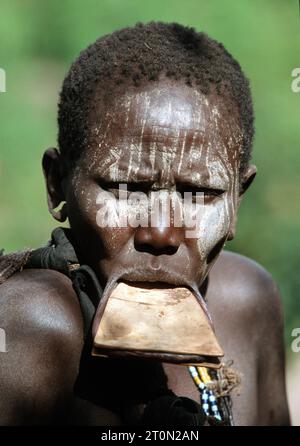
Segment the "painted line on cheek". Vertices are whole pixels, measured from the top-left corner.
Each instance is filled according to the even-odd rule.
[[[206,149],[205,160],[205,164],[207,172],[208,182],[209,184],[211,176],[210,174],[210,170],[208,166],[208,160],[210,153],[211,145],[210,141],[207,145]]]
[[[227,199],[224,200],[225,208],[225,218],[229,219],[230,216],[229,212],[228,203]]]

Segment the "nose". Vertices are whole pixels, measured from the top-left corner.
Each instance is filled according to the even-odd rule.
[[[163,254],[175,254],[183,240],[181,228],[169,227],[161,226],[159,227],[154,227],[144,228],[140,227],[136,229],[135,237],[134,241],[137,250],[142,251],[146,251],[156,255]]]
[[[174,226],[174,210],[170,211],[170,208],[166,207],[167,208],[162,207],[159,212],[152,212],[151,221],[149,227],[140,227],[136,228],[134,240],[136,249],[140,251],[146,251],[155,255],[166,254],[174,254],[178,249],[184,238],[184,228],[182,227]]]

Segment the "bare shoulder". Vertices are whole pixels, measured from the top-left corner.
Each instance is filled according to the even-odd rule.
[[[72,286],[70,279],[57,271],[41,269],[26,269],[21,272],[17,273],[0,285],[0,326],[6,333],[8,354],[2,358],[13,363],[21,358],[25,360],[26,358],[23,354],[19,355],[19,351],[26,351],[30,353],[28,357],[36,353],[44,355],[46,349],[50,358],[50,351],[56,356],[58,351],[66,352],[71,348],[79,352],[83,338],[83,328],[81,311],[77,296]]]
[[[262,425],[289,425],[289,416],[287,404],[285,384],[285,365],[283,335],[283,314],[280,294],[276,283],[268,271],[254,261],[241,255],[224,251],[210,272],[207,298],[211,312],[216,325],[217,332],[224,341],[225,351],[229,352],[244,376],[244,393],[240,398],[239,409],[241,414],[246,413],[249,407],[251,398],[253,408],[257,407],[255,424]],[[241,417],[241,424],[248,422]]]
[[[86,424],[109,425],[121,424],[119,418],[109,411],[77,397],[74,392],[74,384],[78,376],[83,343],[83,324],[81,311],[77,296],[73,289],[71,281],[61,273],[52,270],[28,269],[14,275],[0,286],[0,326],[6,332],[6,351],[1,353],[0,382],[0,425],[48,424]]]
[[[28,269],[14,275],[0,286],[0,327],[5,333],[6,344],[5,352],[1,353],[0,382],[0,421],[0,425],[49,423],[56,414],[56,406],[58,401],[64,401],[61,410],[65,410],[65,404],[69,404],[76,375],[77,375],[82,345],[82,322],[79,304],[69,279],[56,271],[44,270],[32,270]]]
[[[276,358],[273,351],[282,352],[283,338],[283,312],[280,293],[276,283],[268,271],[250,258],[224,250],[210,272],[207,299],[212,313],[227,331],[234,326],[239,333],[240,338],[244,339],[250,349],[256,352],[256,356],[266,359],[266,354],[270,353],[272,359]],[[282,363],[282,359],[277,358]]]
[[[57,271],[48,269],[25,269],[13,275],[0,286],[0,291],[2,296],[6,294],[10,294],[14,291],[17,292],[27,290],[31,288],[29,287],[39,288],[40,292],[42,289],[44,292],[53,291],[58,292],[62,287],[64,292],[68,288],[71,292],[72,284],[69,278],[63,274]]]
[[[25,337],[29,330],[32,334],[36,329],[41,333],[57,332],[72,337],[81,335],[82,329],[82,320],[78,299],[69,278],[56,271],[40,269],[26,269],[14,275],[0,286],[0,301],[1,327],[8,330],[12,334],[17,337],[22,332]]]
[[[254,312],[255,317],[264,309],[268,309],[270,317],[270,312],[274,312],[277,316],[282,314],[281,301],[277,285],[269,272],[263,267],[252,259],[236,253],[228,251],[223,251],[213,267],[209,275],[210,279],[209,292],[213,301],[216,298],[220,299],[224,305],[228,305],[236,311]]]

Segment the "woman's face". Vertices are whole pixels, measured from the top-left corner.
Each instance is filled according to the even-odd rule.
[[[131,281],[156,282],[165,282],[177,285],[187,285],[193,288],[200,286],[227,238],[236,217],[239,192],[239,152],[242,136],[234,110],[229,111],[222,97],[214,94],[206,96],[181,82],[164,79],[129,91],[115,98],[95,113],[92,135],[93,144],[86,148],[66,188],[66,197],[69,221],[77,241],[80,254],[83,260],[94,268],[103,285],[121,278]],[[141,214],[145,215],[145,202],[131,198],[137,196],[136,192],[142,192],[144,197],[152,197],[148,215],[153,217],[147,226],[139,220]],[[123,213],[127,218],[125,226],[119,227],[118,217]],[[185,214],[182,226],[175,224],[175,216]],[[120,200],[118,192],[119,185],[127,190]],[[189,191],[192,200],[180,200]],[[154,203],[158,204],[159,213],[153,211]],[[198,204],[194,203],[197,192],[199,197]],[[164,199],[171,206],[162,206]],[[105,202],[102,197],[113,197]]]

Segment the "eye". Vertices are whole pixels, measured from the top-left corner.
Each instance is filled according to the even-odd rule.
[[[223,195],[225,191],[224,190],[216,189],[204,189],[202,191],[204,195],[204,204],[209,204],[213,202],[218,198],[219,198]]]
[[[204,204],[209,204],[216,200],[216,199],[221,197],[224,193],[226,191],[221,189],[205,188],[200,188],[187,185],[178,187],[177,186],[177,190],[182,194],[182,198],[184,198],[186,192],[187,193],[192,194],[192,202],[195,203],[201,203],[201,200],[204,199]]]
[[[151,188],[152,183],[146,182],[126,183],[112,182],[97,180],[100,187],[106,191],[111,193],[118,199],[127,199],[132,192],[141,192],[147,194]]]
[[[101,187],[105,190],[113,194],[117,200],[118,199],[124,200],[128,199],[130,192],[128,189],[129,188],[124,188],[123,183],[114,183],[110,182],[110,183],[101,184]]]

